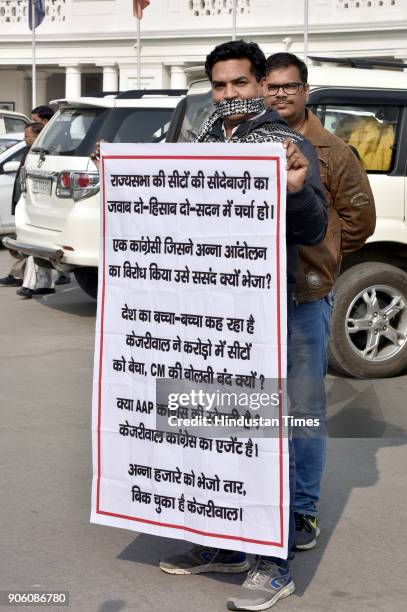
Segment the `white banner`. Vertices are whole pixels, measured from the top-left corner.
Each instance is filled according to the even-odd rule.
[[[229,549],[286,557],[287,551],[289,497],[288,466],[288,445],[284,430],[285,407],[280,388],[286,376],[286,269],[285,214],[286,188],[285,153],[278,144],[160,144],[154,145],[102,144],[102,197],[98,308],[96,328],[93,404],[93,459],[92,522]],[[238,438],[223,431],[219,416],[228,412],[240,417],[249,407],[254,415],[263,394],[265,414],[278,417],[245,429]],[[157,400],[156,379],[172,388],[170,405]],[[268,378],[278,382],[280,401],[272,402],[265,391]],[[228,389],[233,390],[235,403],[226,410],[225,399]],[[186,382],[196,392],[179,398]],[[203,394],[207,384],[216,392]],[[201,425],[198,434],[193,425]]]

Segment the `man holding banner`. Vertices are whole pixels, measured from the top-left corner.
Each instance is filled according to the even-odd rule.
[[[234,41],[218,45],[206,58],[205,70],[211,82],[215,110],[202,127],[195,142],[217,143],[221,142],[242,143],[283,143],[286,152],[287,166],[287,210],[286,214],[288,326],[289,332],[297,268],[297,245],[314,245],[324,239],[327,221],[326,202],[320,180],[318,162],[314,149],[301,135],[293,130],[273,111],[266,111],[263,104],[262,87],[265,78],[266,58],[257,44],[243,41]],[[264,610],[274,605],[279,599],[289,596],[295,589],[289,567],[295,535],[294,518],[291,511],[287,560],[274,557],[258,556],[256,563],[236,596],[230,597],[227,605],[230,610]],[[240,573],[248,570],[250,566],[245,553],[202,546],[194,546],[184,553],[167,558],[160,563],[160,570],[172,574],[194,574],[208,572]],[[295,483],[293,447],[290,443],[290,499],[294,497],[292,489]],[[290,360],[290,343],[288,338],[288,363]]]

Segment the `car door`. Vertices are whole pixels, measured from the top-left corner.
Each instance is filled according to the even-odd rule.
[[[23,141],[12,147],[1,155],[0,162],[0,234],[10,230],[14,225],[14,218],[11,212],[11,206],[12,196],[16,172],[8,173],[4,173],[3,168],[4,164],[13,161],[20,162],[25,148],[25,144]]]

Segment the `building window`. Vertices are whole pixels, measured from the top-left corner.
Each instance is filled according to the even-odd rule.
[[[29,3],[25,0],[0,0],[0,23],[27,23],[28,17],[28,9]],[[57,22],[65,21],[66,5],[66,0],[47,0],[45,5],[46,13],[46,20]]]
[[[340,9],[349,9],[372,8],[382,8],[395,7],[400,6],[401,0],[336,0],[336,7]]]
[[[233,0],[189,0],[189,8],[193,15],[198,17],[207,16],[231,15],[233,11]],[[237,14],[249,14],[250,10],[251,0],[237,0]]]

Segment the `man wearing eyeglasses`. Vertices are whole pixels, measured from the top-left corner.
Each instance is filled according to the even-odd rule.
[[[327,369],[327,348],[332,308],[332,289],[340,271],[342,256],[361,248],[375,228],[375,206],[367,175],[359,161],[348,145],[325,129],[317,117],[306,107],[309,91],[307,65],[295,55],[288,53],[277,53],[267,58],[266,75],[263,87],[266,107],[276,111],[286,120],[290,127],[299,132],[315,146],[319,160],[320,174],[328,204],[328,226],[325,239],[315,246],[300,246],[294,309],[291,321],[291,361],[289,365],[291,378],[295,381],[291,395],[291,411],[297,416],[319,418],[324,423],[326,411],[324,380]],[[295,548],[305,550],[315,547],[319,530],[317,520],[320,485],[325,464],[326,446],[325,436],[320,433],[315,436],[303,429],[294,435],[296,474],[296,491],[294,505],[296,528]]]

